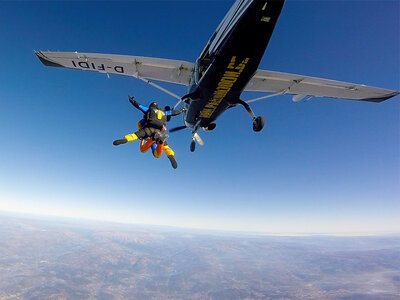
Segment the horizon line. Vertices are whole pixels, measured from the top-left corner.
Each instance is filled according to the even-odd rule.
[[[298,237],[315,237],[319,236],[332,237],[369,237],[400,236],[400,231],[393,231],[359,232],[361,231],[355,232],[276,232],[256,231],[236,230],[212,228],[187,227],[165,224],[158,224],[138,223],[120,220],[96,218],[97,217],[51,214],[30,212],[15,210],[6,210],[0,209],[0,214],[11,214],[18,215],[21,217],[42,217],[66,219],[71,221],[74,220],[105,223],[119,225],[132,225],[136,226],[159,227],[179,230],[182,231],[193,231],[215,233],[219,233],[254,236]]]

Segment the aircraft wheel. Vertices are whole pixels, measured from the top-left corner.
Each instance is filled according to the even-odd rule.
[[[265,118],[261,116],[258,117],[253,120],[253,130],[256,132],[258,132],[262,130],[265,124]]]
[[[215,123],[211,123],[207,126],[207,130],[210,131],[215,129],[216,128],[216,124]]]
[[[194,140],[193,140],[190,145],[190,151],[193,152],[195,151],[196,144]]]

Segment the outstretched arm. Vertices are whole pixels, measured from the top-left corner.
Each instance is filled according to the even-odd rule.
[[[135,99],[134,101],[134,97],[130,97],[129,95],[129,101],[134,107],[138,109],[144,113],[146,113],[149,109],[149,108],[140,104]]]
[[[186,112],[186,108],[184,107],[179,110],[173,110],[175,109],[165,111],[166,115],[169,116],[175,116],[180,114],[184,112],[185,110]]]

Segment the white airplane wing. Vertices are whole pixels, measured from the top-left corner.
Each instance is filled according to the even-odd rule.
[[[292,98],[295,102],[307,96],[324,97],[375,102],[381,102],[399,94],[400,92],[381,88],[366,86],[366,85],[343,82],[313,77],[265,70],[257,70],[256,72],[245,88],[245,91],[249,91],[270,92],[296,95]]]
[[[114,74],[130,76],[156,80],[185,85],[189,85],[194,69],[194,64],[189,62],[176,60],[136,56],[121,55],[73,52],[49,52],[37,51],[36,54],[43,64],[47,66],[59,67],[82,70],[93,71],[110,74]]]

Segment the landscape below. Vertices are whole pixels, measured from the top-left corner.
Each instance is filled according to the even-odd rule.
[[[186,299],[285,299],[289,298],[328,299],[397,299],[400,292],[400,237],[392,236],[351,237],[313,236],[292,237],[249,235],[230,233],[191,231],[182,229],[83,221],[0,213],[0,299]]]

